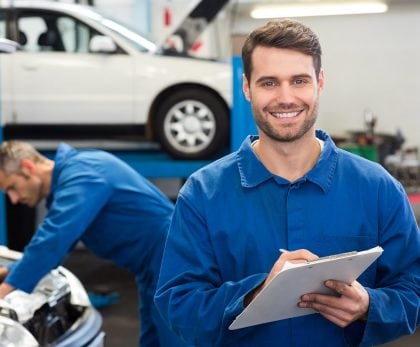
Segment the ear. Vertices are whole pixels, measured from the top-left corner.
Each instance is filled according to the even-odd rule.
[[[243,92],[245,96],[245,97],[249,102],[250,100],[250,94],[249,87],[249,83],[244,73],[243,76]]]
[[[36,171],[36,165],[32,160],[28,159],[22,159],[21,162],[21,167],[22,173],[26,174],[27,175],[33,175]]]
[[[325,80],[324,71],[322,68],[319,73],[318,79],[318,83],[319,91],[323,90],[324,88],[324,84]]]

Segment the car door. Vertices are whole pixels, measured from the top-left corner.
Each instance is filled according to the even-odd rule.
[[[13,121],[17,124],[34,124],[38,125],[51,124],[117,124],[133,122],[133,58],[119,47],[114,53],[92,53],[88,46],[93,36],[101,34],[86,24],[69,15],[53,11],[37,10],[30,9],[17,11],[16,20],[16,28],[22,49],[14,54],[12,71],[13,87]]]

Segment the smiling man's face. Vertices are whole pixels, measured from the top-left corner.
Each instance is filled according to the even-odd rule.
[[[260,131],[260,137],[266,136],[276,141],[283,142],[291,142],[299,139],[313,129],[317,118],[319,94],[324,82],[322,69],[317,79],[312,57],[297,51],[286,49],[257,46],[252,54],[252,69],[250,81],[244,78],[243,89],[246,97],[251,103],[255,120]]]

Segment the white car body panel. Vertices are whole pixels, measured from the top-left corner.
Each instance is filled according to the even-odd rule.
[[[13,86],[14,90],[12,103],[15,119],[5,119],[6,123],[53,124],[68,124],[77,123],[81,124],[110,123],[133,123],[134,61],[125,55],[95,56],[88,54],[78,54],[77,58],[66,53],[56,52],[47,53],[43,55],[23,52],[17,52],[13,58],[13,67],[11,71],[13,75]],[[102,73],[106,69],[106,74]]]

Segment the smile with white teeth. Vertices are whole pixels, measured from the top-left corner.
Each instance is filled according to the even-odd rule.
[[[271,115],[277,118],[291,118],[295,117],[301,113],[303,111],[301,110],[302,111],[288,112],[270,112]]]

